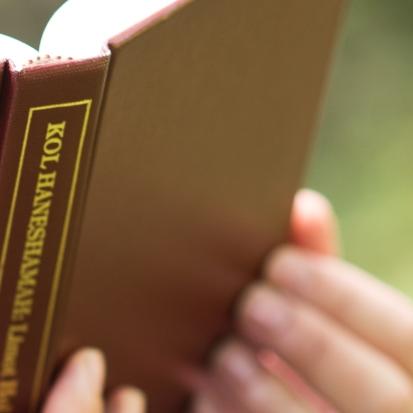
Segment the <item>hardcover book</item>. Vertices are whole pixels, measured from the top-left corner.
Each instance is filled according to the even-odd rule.
[[[268,251],[287,239],[289,216],[293,196],[300,184],[318,116],[342,6],[341,0],[139,0],[127,1],[69,0],[56,12],[45,29],[39,51],[3,35],[0,39],[1,106],[0,110],[0,413],[37,412],[59,366],[71,352],[84,345],[102,348],[109,361],[109,388],[125,382],[142,388],[149,398],[149,412],[182,412],[189,398],[188,377],[206,362],[213,344],[230,330],[231,309],[244,286],[260,275],[260,267]]]

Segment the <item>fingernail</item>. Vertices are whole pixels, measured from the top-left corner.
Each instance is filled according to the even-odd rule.
[[[301,214],[311,217],[321,217],[321,219],[333,219],[334,214],[332,205],[329,200],[319,193],[311,190],[305,190],[305,189],[298,192],[297,199],[300,204]]]
[[[297,292],[308,292],[312,285],[311,280],[310,257],[306,257],[303,253],[291,248],[285,248],[275,253],[272,258],[269,259],[266,270],[266,275],[270,281],[274,282],[275,285],[281,286]]]
[[[241,311],[241,329],[251,338],[260,341],[267,341],[273,339],[285,330],[290,325],[292,314],[291,309],[286,299],[268,287],[256,287],[247,298],[244,307]]]
[[[191,411],[191,413],[218,413],[218,411],[213,402],[210,400],[208,396],[206,396],[202,395],[197,397],[194,402]]]
[[[96,394],[102,391],[104,382],[105,368],[104,358],[102,352],[96,349],[87,349],[81,351],[75,355],[69,363],[68,367],[65,372],[65,379],[74,390]]]
[[[247,387],[254,381],[258,374],[258,367],[251,353],[240,345],[231,343],[227,345],[217,354],[216,366],[219,372],[241,387]]]

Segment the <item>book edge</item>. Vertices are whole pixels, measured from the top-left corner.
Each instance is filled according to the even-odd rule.
[[[5,98],[6,108],[2,115],[5,121],[5,125],[3,133],[2,151],[0,165],[0,180],[4,181],[0,185],[4,190],[4,187],[13,186],[13,191],[8,191],[9,194],[13,193],[12,198],[2,202],[11,205],[1,213],[8,216],[6,220],[7,224],[2,235],[2,262],[0,266],[2,271],[6,263],[7,253],[7,248],[4,243],[8,243],[7,238],[13,235],[14,227],[16,223],[13,220],[13,204],[16,200],[19,190],[19,176],[24,165],[24,148],[28,143],[29,129],[30,120],[34,112],[38,110],[52,110],[66,106],[62,103],[66,96],[55,96],[58,103],[35,105],[28,101],[23,104],[19,100],[24,100],[25,87],[20,87],[30,81],[34,83],[45,82],[50,86],[51,79],[57,82],[60,74],[64,74],[69,77],[82,75],[82,68],[86,71],[95,65],[102,64],[102,69],[104,72],[103,80],[100,84],[99,89],[96,89],[94,93],[96,98],[94,103],[92,124],[89,124],[89,128],[83,124],[81,139],[83,142],[86,137],[92,141],[96,138],[96,128],[99,116],[109,63],[109,54],[96,58],[81,60],[74,60],[70,62],[64,61],[54,61],[42,62],[38,65],[33,64],[25,68],[18,68],[11,64],[7,65],[7,70],[8,78],[7,95]],[[58,318],[61,311],[57,296],[61,294],[59,282],[55,282],[56,278],[60,278],[62,274],[49,281],[53,283],[54,293],[54,298],[47,298],[47,325],[43,325],[47,331],[38,332],[44,337],[41,339],[42,353],[36,363],[36,381],[33,386],[33,390],[31,407],[31,411],[35,411],[42,389],[45,387],[44,378],[48,376],[44,374],[49,368],[47,361],[49,357],[49,350],[53,351],[50,344],[50,341],[55,333],[55,320]],[[10,171],[6,173],[5,169],[9,168],[13,164],[14,160],[6,159],[9,154],[14,152],[13,147],[21,144],[19,139],[10,139],[14,133],[14,122],[16,122],[16,113],[22,112],[22,106],[28,109],[28,120],[21,153],[18,158],[19,162],[16,181],[12,182],[5,182],[6,179],[11,180]],[[82,194],[78,194],[76,199],[72,198],[77,190],[76,186],[71,186],[70,193],[71,203],[70,210],[72,215],[74,207],[77,216],[67,218],[66,212],[63,224],[66,238],[68,237],[67,232],[77,232],[71,225],[75,221],[79,221],[82,213],[82,208],[77,204],[85,199]],[[90,169],[94,147],[89,145],[87,159],[78,155],[75,168],[79,169],[79,163],[86,159],[87,164],[82,165],[84,169]],[[62,242],[58,259],[65,268],[70,264],[67,260],[67,252],[70,252],[71,258],[68,260],[73,259],[73,251],[65,251],[66,244]],[[5,343],[7,339],[8,324],[5,325],[3,318],[2,327],[0,325],[2,342],[0,342],[3,352],[6,352]],[[0,408],[5,404],[4,398],[6,394],[0,377]],[[85,99],[79,99],[78,101],[66,105],[68,107],[74,107],[74,106],[87,103]],[[90,100],[88,103],[85,117],[90,118]],[[83,173],[81,179],[84,181],[88,179],[88,174]],[[33,347],[20,350],[33,353]],[[14,295],[8,291],[0,291],[0,294],[5,296],[1,293]],[[19,396],[17,394],[16,403],[26,403],[26,401],[17,400]],[[35,304],[39,305],[42,300],[42,296]],[[11,311],[9,302],[9,309],[5,309],[9,314]],[[56,87],[57,95],[62,94]],[[6,273],[3,282],[6,278],[10,278]],[[0,305],[5,306],[3,301],[0,301]],[[78,174],[76,178],[72,178],[76,181],[79,178]],[[86,191],[84,186],[82,192]],[[76,204],[75,208],[73,205],[74,201]],[[56,301],[59,308],[56,308]],[[50,75],[54,72],[54,77]],[[79,222],[75,223],[79,227]],[[63,277],[68,277],[65,273]],[[72,67],[76,64],[77,68]],[[46,262],[47,257],[43,258]],[[12,411],[21,411],[19,410],[9,410]],[[85,186],[85,182],[81,184]],[[23,98],[19,95],[22,94]]]
[[[149,17],[126,29],[122,32],[115,36],[111,38],[107,39],[107,46],[110,49],[117,48],[121,47],[134,39],[144,32],[148,30],[165,20],[171,17],[176,13],[193,3],[193,2],[197,0],[176,0],[176,2],[166,7]]]

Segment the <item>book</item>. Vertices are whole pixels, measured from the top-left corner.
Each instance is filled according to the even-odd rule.
[[[187,405],[191,378],[206,361],[213,345],[231,329],[231,311],[242,289],[260,275],[261,264],[271,249],[287,240],[289,216],[294,193],[301,184],[312,137],[316,127],[342,8],[341,0],[262,0],[253,4],[248,0],[187,0],[127,1],[69,0],[54,14],[46,28],[38,52],[12,39],[0,40],[0,50],[11,49],[0,56],[5,61],[1,94],[0,231],[0,413],[37,412],[60,366],[71,352],[82,346],[100,347],[108,357],[110,388],[125,382],[142,388],[148,394],[149,412],[181,412]]]

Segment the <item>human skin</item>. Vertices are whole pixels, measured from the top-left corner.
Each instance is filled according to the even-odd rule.
[[[330,412],[357,413],[409,413],[413,411],[413,307],[409,299],[357,268],[340,259],[336,219],[328,201],[315,192],[304,190],[296,195],[291,222],[291,244],[276,250],[268,258],[264,267],[262,279],[248,287],[239,301],[234,334],[215,351],[207,375],[209,386],[198,390],[192,413],[303,413]],[[73,355],[48,397],[43,413],[144,413],[144,398],[138,390],[127,387],[118,389],[107,400],[103,399],[105,371],[103,355],[97,350],[85,349]]]

